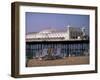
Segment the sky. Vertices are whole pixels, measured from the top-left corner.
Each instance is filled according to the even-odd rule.
[[[45,29],[53,28],[59,30],[63,30],[64,29],[69,25],[75,27],[80,27],[80,28],[84,27],[88,30],[86,31],[89,32],[89,15],[83,15],[69,14],[62,14],[48,13],[37,13],[31,12],[27,12],[25,13],[26,19],[26,33],[34,32],[38,32]]]

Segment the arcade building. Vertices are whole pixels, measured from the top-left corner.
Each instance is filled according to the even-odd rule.
[[[46,29],[39,32],[34,32],[26,34],[26,58],[29,59],[36,59],[34,58],[38,59],[37,58],[41,59],[45,58],[49,59],[50,56],[50,60],[51,59],[50,55],[51,56],[55,58],[62,58],[72,56],[88,56],[89,54],[89,37],[87,33],[86,35],[86,31],[85,28],[73,27],[72,27],[68,25],[66,29],[62,30],[52,29],[53,28],[49,29]]]

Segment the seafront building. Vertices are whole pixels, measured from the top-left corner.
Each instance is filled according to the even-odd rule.
[[[46,29],[39,32],[35,32],[26,34],[26,57],[29,58],[38,58],[42,57],[41,58],[48,55],[49,53],[53,56],[65,57],[72,56],[82,56],[89,55],[89,37],[87,33],[86,35],[86,31],[84,27],[82,28],[76,27],[72,27],[68,25],[64,30],[60,30],[49,28],[51,29]]]

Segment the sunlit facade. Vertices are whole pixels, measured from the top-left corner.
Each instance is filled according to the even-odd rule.
[[[86,39],[88,38],[84,36],[88,36],[85,34],[85,29],[83,28],[72,27],[68,26],[66,30],[66,27],[65,30],[61,30],[61,32],[59,29],[59,31],[55,29],[49,29],[43,30],[39,32],[35,32],[27,34],[26,36],[26,40],[27,42],[36,41],[62,41],[75,40],[79,40]]]

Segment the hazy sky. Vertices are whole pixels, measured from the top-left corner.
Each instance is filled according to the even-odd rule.
[[[65,26],[66,28],[68,24],[69,25],[75,27],[83,27],[83,26],[89,30],[89,15],[82,15],[68,14],[61,14],[47,13],[40,13],[26,12],[25,17],[26,15],[26,33],[33,32],[38,32],[45,29],[49,28],[53,28],[58,30],[65,29]]]

